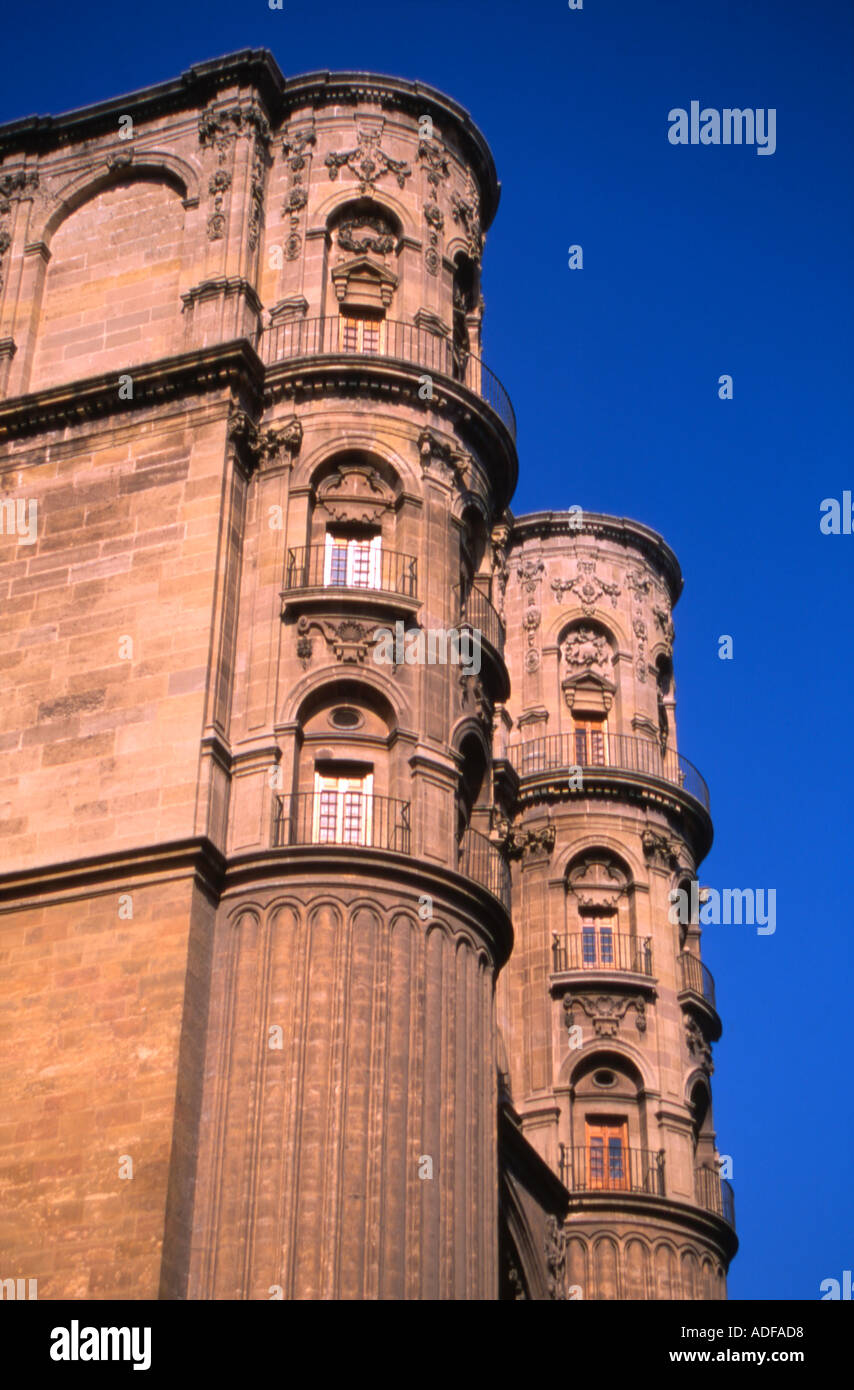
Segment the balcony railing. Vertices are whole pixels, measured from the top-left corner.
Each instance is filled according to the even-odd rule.
[[[696,1186],[696,1198],[699,1205],[719,1216],[731,1226],[735,1228],[734,1194],[730,1183],[711,1168],[701,1167],[695,1170]]]
[[[552,948],[554,973],[583,970],[629,972],[652,977],[653,973],[651,938],[637,938],[600,929],[595,932],[584,932],[569,934],[553,934]]]
[[[274,796],[272,845],[276,848],[299,845],[340,845],[375,848],[409,854],[411,837],[410,816],[410,802],[357,791],[320,791]]]
[[[714,979],[710,971],[695,955],[686,952],[679,956],[682,990],[689,990],[702,997],[712,1008],[716,1008]]]
[[[561,770],[573,766],[585,768],[605,768],[645,774],[671,783],[683,789],[708,810],[710,805],[708,787],[697,769],[680,754],[670,750],[662,753],[659,743],[628,735],[580,730],[570,733],[545,736],[527,743],[511,745],[508,751],[509,760],[521,776]]]
[[[480,632],[483,638],[503,657],[505,640],[505,630],[504,625],[496,610],[490,601],[481,591],[472,587],[463,602],[461,598],[461,590],[459,586],[454,586],[455,601],[458,607],[458,622]]]
[[[481,833],[470,827],[463,834],[459,847],[458,869],[461,874],[483,886],[510,911],[510,872],[508,863],[499,849]]]
[[[630,1148],[621,1144],[608,1147],[572,1147],[560,1144],[560,1177],[565,1187],[572,1192],[608,1192],[643,1193],[664,1197],[664,1152]]]
[[[345,320],[337,315],[309,319],[291,320],[270,326],[262,331],[258,340],[258,353],[266,364],[299,358],[345,354],[401,361],[460,383],[483,399],[504,424],[515,440],[516,431],[515,415],[508,395],[501,383],[479,358],[457,346],[450,337],[442,337],[416,325],[393,320],[377,320],[377,331],[352,340],[344,333]]]
[[[413,599],[417,599],[417,560],[409,555],[383,550],[365,554],[363,563],[348,563],[344,552],[340,559],[323,545],[289,548],[285,574],[285,591],[291,591],[312,588],[344,588],[396,594]]]

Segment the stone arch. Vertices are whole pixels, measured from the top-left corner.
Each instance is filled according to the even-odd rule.
[[[554,868],[554,877],[566,878],[570,866],[577,860],[598,851],[605,852],[622,864],[623,869],[632,884],[645,881],[646,874],[645,867],[639,859],[631,845],[605,832],[591,832],[579,840],[575,839],[556,853],[553,860]]]
[[[36,222],[32,230],[49,246],[56,230],[73,212],[111,186],[131,179],[166,183],[178,193],[185,205],[191,206],[199,201],[201,188],[199,171],[186,160],[168,151],[134,150],[130,164],[85,169],[68,181],[57,193],[40,227]]]
[[[395,488],[396,498],[404,492],[421,496],[421,473],[403,453],[390,449],[374,433],[351,426],[348,420],[344,437],[336,438],[325,433],[314,448],[306,447],[309,440],[305,441],[293,470],[291,482],[292,490],[314,487],[329,472],[334,471],[335,462],[343,455],[360,455],[377,465],[380,472],[390,481],[396,479]],[[311,431],[312,417],[304,417],[307,435]],[[412,439],[412,457],[418,458],[417,444]]]
[[[339,667],[325,667],[308,673],[298,681],[288,693],[284,707],[280,713],[279,724],[297,726],[315,702],[322,700],[324,694],[341,696],[341,703],[346,703],[346,693],[350,686],[363,687],[366,695],[383,700],[397,731],[408,726],[412,718],[411,703],[403,687],[390,676],[384,674],[382,667],[376,664],[353,670],[342,683]]]
[[[699,1276],[700,1264],[697,1252],[691,1246],[685,1246],[680,1253],[680,1271],[683,1299],[694,1301],[702,1299],[702,1293],[699,1287]]]
[[[369,204],[379,213],[394,219],[401,235],[420,237],[420,226],[413,207],[386,188],[372,190],[370,199],[359,194],[357,186],[352,183],[334,185],[327,194],[319,200],[312,212],[312,230],[326,230],[339,219],[348,206],[360,203]]]
[[[617,1300],[621,1299],[619,1253],[616,1241],[610,1236],[599,1236],[594,1242],[592,1251],[593,1259],[595,1296],[597,1300]]]
[[[262,904],[256,901],[241,901],[229,910],[226,917],[226,922],[229,927],[237,926],[244,915],[251,916],[259,927],[265,912]]]
[[[45,233],[50,239],[50,257],[41,270],[36,292],[40,309],[29,369],[29,390],[38,390],[74,378],[114,371],[121,373],[175,351],[181,337],[180,283],[184,256],[185,184],[172,170],[160,165],[134,164],[83,176],[63,197],[47,218]]]
[[[556,608],[543,632],[544,646],[559,646],[566,633],[574,626],[595,625],[602,629],[610,638],[618,658],[630,658],[632,651],[632,640],[619,611],[597,606],[589,616],[578,603],[567,606],[560,606]]]
[[[647,1242],[638,1236],[632,1236],[626,1239],[623,1259],[624,1279],[624,1297],[628,1300],[648,1300],[651,1294],[650,1283],[650,1251]]]
[[[655,1244],[654,1255],[654,1267],[655,1297],[660,1300],[674,1300],[679,1298],[678,1258],[675,1247],[668,1241],[660,1241]]]
[[[643,1051],[619,1037],[603,1039],[598,1037],[590,1039],[579,1048],[568,1051],[562,1061],[558,1075],[558,1086],[565,1089],[573,1085],[576,1073],[583,1066],[588,1066],[591,1058],[599,1054],[610,1053],[620,1057],[635,1068],[641,1080],[644,1094],[656,1094],[656,1080],[651,1061]]]

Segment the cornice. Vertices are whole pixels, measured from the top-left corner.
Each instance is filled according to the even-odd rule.
[[[582,536],[611,541],[638,552],[654,565],[667,583],[673,605],[679,599],[684,583],[681,568],[675,554],[659,534],[642,523],[629,519],[591,512],[549,511],[526,514],[513,518],[507,549],[509,553],[531,539],[545,540],[555,537],[567,537],[575,541]]]
[[[150,882],[192,876],[202,881],[213,895],[218,896],[221,888],[226,861],[214,844],[205,837],[195,837],[150,847],[134,848],[68,861],[55,862],[0,874],[0,914],[25,908],[35,899],[39,906],[93,892],[110,892],[113,885],[140,880]]]
[[[175,112],[203,107],[225,88],[253,89],[263,102],[272,126],[278,126],[295,110],[362,103],[403,110],[416,118],[427,113],[442,125],[451,122],[465,156],[476,174],[481,192],[481,225],[485,232],[494,219],[501,193],[490,148],[468,111],[438,89],[424,83],[384,74],[358,71],[317,71],[285,79],[272,53],[265,49],[244,49],[191,67],[177,78],[55,116],[32,116],[0,125],[0,161],[28,153],[43,154],[105,134],[115,135],[118,115],[131,114],[138,124]]]
[[[80,424],[93,418],[127,414],[151,405],[163,405],[166,400],[227,387],[237,394],[248,396],[256,409],[260,409],[264,367],[248,340],[242,339],[160,359],[128,369],[133,385],[133,398],[128,400],[119,399],[116,371],[67,383],[41,391],[0,401],[0,443],[31,434]]]

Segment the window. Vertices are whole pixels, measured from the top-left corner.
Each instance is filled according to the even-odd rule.
[[[627,1122],[623,1119],[600,1122],[586,1122],[587,1175],[588,1187],[594,1190],[628,1190],[629,1184],[627,1139]]]
[[[312,842],[320,843],[370,845],[372,841],[373,817],[373,774],[342,776],[329,775],[316,771],[313,811]]]
[[[385,347],[385,321],[375,317],[360,316],[352,314],[342,314],[340,318],[339,345],[340,351],[369,354],[383,352]]]
[[[327,534],[325,544],[324,571],[324,585],[381,589],[381,536],[365,537]]]
[[[607,755],[607,727],[604,719],[574,719],[573,735],[575,763],[579,765],[606,766],[608,762]]]
[[[581,917],[582,939],[582,966],[587,967],[613,968],[615,963],[614,950],[614,936],[611,921],[603,918]]]

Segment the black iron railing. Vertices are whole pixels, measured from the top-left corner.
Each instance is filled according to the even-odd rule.
[[[274,796],[272,846],[279,848],[295,845],[343,845],[390,850],[405,854],[410,854],[411,831],[409,802],[383,796],[355,791],[319,791],[313,792]]]
[[[343,546],[338,550],[321,545],[288,549],[284,586],[286,591],[318,587],[358,589],[396,594],[417,599],[417,560],[409,555],[387,550],[370,551],[368,547],[348,552]]]
[[[560,1177],[565,1187],[572,1192],[627,1192],[664,1196],[664,1152],[629,1148],[620,1143],[572,1147],[560,1144]]]
[[[638,938],[623,934],[617,934],[599,927],[595,930],[569,934],[553,934],[552,948],[554,973],[580,970],[615,971],[630,972],[652,977],[653,971],[651,938]]]
[[[716,1008],[715,997],[715,988],[712,974],[704,964],[695,955],[685,952],[679,956],[682,989],[700,995],[712,1008]]]
[[[461,586],[453,586],[458,616],[458,623],[462,626],[467,626],[480,633],[483,638],[503,657],[505,640],[505,630],[504,625],[492,603],[479,589],[472,587],[463,600]]]
[[[679,753],[669,750],[662,753],[659,743],[629,735],[581,730],[569,733],[545,736],[526,743],[511,745],[508,751],[509,760],[522,777],[579,766],[585,768],[610,768],[641,773],[667,781],[680,787],[709,810],[710,802],[707,784],[695,767]]]
[[[470,827],[463,833],[458,850],[458,868],[460,873],[484,887],[509,910],[510,906],[510,872],[508,863],[499,849],[481,833]]]
[[[731,1226],[735,1227],[734,1193],[730,1183],[725,1179],[721,1178],[718,1172],[711,1168],[701,1167],[695,1170],[696,1186],[696,1197],[699,1205],[719,1216]]]
[[[256,349],[266,365],[286,360],[328,355],[351,354],[364,357],[394,359],[459,382],[483,399],[515,438],[516,428],[515,416],[508,394],[499,380],[480,359],[456,345],[450,337],[440,336],[414,324],[384,319],[372,321],[367,330],[352,332],[352,321],[338,315],[308,319],[292,320],[268,326],[259,336]]]

